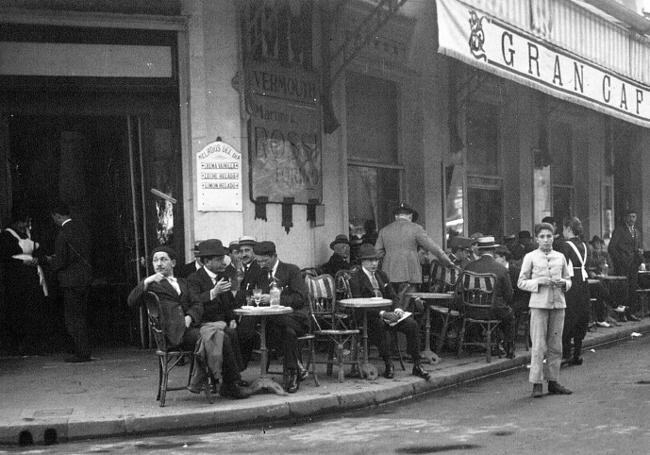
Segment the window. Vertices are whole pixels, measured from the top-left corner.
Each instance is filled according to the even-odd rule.
[[[560,224],[563,219],[572,215],[574,210],[573,204],[574,198],[572,135],[571,125],[563,123],[557,123],[552,126],[550,142],[551,170],[552,194],[552,214]]]
[[[398,160],[398,101],[397,88],[394,82],[354,73],[348,73],[346,81],[348,163],[348,206],[351,234],[362,235],[374,226],[377,230],[392,221],[392,208],[399,203],[401,167]]]

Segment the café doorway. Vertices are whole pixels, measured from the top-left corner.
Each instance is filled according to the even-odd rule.
[[[144,347],[149,344],[146,319],[143,311],[131,310],[125,305],[129,290],[150,272],[148,253],[157,245],[166,244],[176,248],[181,256],[183,244],[181,194],[181,165],[177,123],[173,103],[161,102],[140,103],[146,109],[136,109],[132,100],[125,103],[114,97],[108,107],[76,105],[68,97],[63,105],[69,107],[61,112],[60,105],[47,103],[44,109],[16,109],[3,115],[0,156],[5,166],[5,178],[0,190],[6,198],[4,225],[12,206],[19,205],[27,209],[33,218],[32,235],[47,253],[53,252],[57,228],[49,217],[49,210],[56,201],[63,201],[70,206],[73,217],[79,218],[88,226],[91,237],[91,260],[94,276],[89,303],[89,328],[93,346],[139,345]],[[53,275],[47,277],[54,284],[44,312],[44,322],[59,349],[65,349],[66,343],[63,322],[63,306]]]

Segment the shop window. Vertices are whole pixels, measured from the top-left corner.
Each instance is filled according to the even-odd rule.
[[[474,101],[469,104],[467,114],[467,162],[468,172],[473,174],[492,175],[498,175],[498,127],[499,121],[498,110],[498,106],[493,104]]]
[[[551,156],[551,172],[552,192],[553,204],[552,215],[560,222],[566,217],[572,216],[573,210],[574,195],[573,166],[572,137],[571,126],[564,123],[555,123],[552,128],[550,152]]]
[[[399,203],[401,166],[398,159],[398,99],[397,88],[394,82],[354,73],[348,73],[346,81],[348,164],[348,211],[350,223],[351,235],[362,235],[373,227],[379,229],[392,221],[392,208]]]
[[[503,193],[500,179],[489,179],[473,177],[468,177],[467,203],[468,209],[468,231],[470,235],[476,232],[480,232],[487,235],[493,235],[498,238],[503,235]]]

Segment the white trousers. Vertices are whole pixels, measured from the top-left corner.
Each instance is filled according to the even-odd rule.
[[[545,380],[558,381],[562,358],[562,336],[565,313],[565,309],[544,309],[530,308],[530,334],[532,342],[531,355],[531,367],[529,373],[529,382],[534,384],[541,383]],[[546,357],[546,363],[543,362]]]

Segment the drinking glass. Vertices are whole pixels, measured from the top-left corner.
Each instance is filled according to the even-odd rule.
[[[262,289],[260,288],[257,288],[253,289],[253,300],[255,301],[255,305],[258,306],[259,306],[262,296]]]

